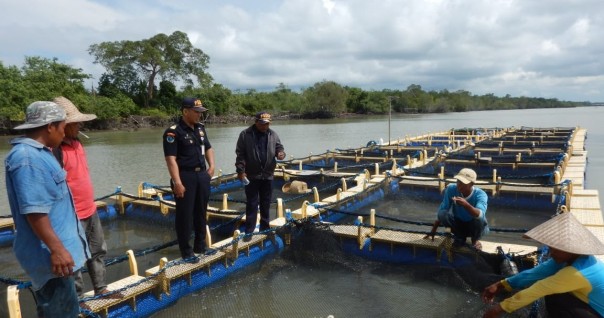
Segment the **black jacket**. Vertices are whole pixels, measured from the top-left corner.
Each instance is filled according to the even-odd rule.
[[[256,146],[256,135],[260,133],[255,127],[255,125],[253,125],[242,131],[239,136],[236,147],[236,162],[235,164],[237,173],[246,172],[248,179],[267,179],[272,180],[276,163],[276,153],[284,151],[284,148],[280,141],[279,137],[276,132],[269,128],[267,132],[268,136],[265,165],[263,167]]]

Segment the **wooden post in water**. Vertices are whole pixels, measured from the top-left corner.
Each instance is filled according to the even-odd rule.
[[[277,218],[282,218],[284,217],[283,208],[283,199],[281,198],[277,198]]]
[[[358,224],[357,231],[357,240],[359,245],[359,249],[361,250],[363,246],[363,240],[362,231],[363,225],[362,227],[363,220],[362,216],[358,216],[357,220],[359,225]]]
[[[224,193],[223,195],[222,206],[222,210],[224,211],[228,210],[228,193]]]
[[[317,187],[313,187],[312,189],[314,196],[314,202],[316,203],[320,202],[319,192],[318,191]]]

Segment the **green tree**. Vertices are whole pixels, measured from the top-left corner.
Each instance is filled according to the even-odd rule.
[[[66,64],[59,63],[57,58],[50,59],[39,57],[26,57],[24,66],[22,67],[21,71],[25,85],[30,87],[28,99],[32,101],[37,100],[52,100],[52,98],[59,96],[64,96],[68,98],[72,98],[80,94],[87,94],[84,84],[85,80],[92,77],[84,73],[82,69],[74,68]]]
[[[8,118],[12,120],[23,120],[25,115],[23,110],[29,100],[27,99],[30,94],[19,69],[15,66],[4,67],[4,66],[0,60],[0,117]]]
[[[90,46],[88,52],[95,57],[95,62],[106,68],[109,74],[117,74],[129,69],[135,70],[139,76],[138,83],[146,82],[146,97],[143,105],[147,108],[154,95],[155,81],[157,77],[170,81],[181,80],[186,84],[193,85],[192,77],[196,77],[198,82],[202,87],[210,84],[212,80],[211,76],[206,72],[209,62],[209,57],[200,49],[194,47],[189,40],[186,32],[176,31],[169,36],[161,33],[150,38],[137,41],[125,41],[104,42]],[[130,83],[130,85],[137,85],[137,83]]]
[[[332,81],[324,81],[315,84],[314,86],[304,90],[303,94],[306,104],[303,112],[305,117],[331,118],[346,112],[346,103],[348,96],[347,91],[340,85]]]

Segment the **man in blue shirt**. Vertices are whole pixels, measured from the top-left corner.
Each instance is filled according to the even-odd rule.
[[[73,272],[81,268],[89,255],[86,239],[76,215],[71,195],[66,182],[66,174],[52,154],[50,148],[58,146],[64,137],[65,119],[65,111],[55,103],[44,101],[31,103],[26,110],[26,122],[14,128],[23,131],[26,136],[16,138],[11,141],[13,147],[5,159],[6,187],[11,211],[16,227],[16,235],[13,246],[18,261],[32,281],[39,317],[76,317],[80,311],[74,281]]]
[[[488,200],[487,194],[481,189],[473,186],[478,176],[474,170],[467,168],[462,168],[455,177],[457,182],[448,186],[445,190],[443,199],[439,207],[436,220],[431,232],[427,237],[431,236],[433,240],[435,233],[439,225],[450,227],[454,238],[453,247],[459,247],[464,245],[469,236],[472,244],[477,250],[482,248],[479,239],[489,231],[486,219],[486,215]]]

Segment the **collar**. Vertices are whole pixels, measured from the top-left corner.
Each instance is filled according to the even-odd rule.
[[[10,143],[13,145],[21,144],[25,144],[36,148],[45,148],[46,146],[35,140],[24,136],[20,137],[17,137],[13,139],[12,139]]]
[[[181,116],[181,118],[179,122],[179,126],[180,126],[184,129],[193,130],[197,129],[202,125],[199,123],[195,123],[192,128],[189,126],[187,124]]]

